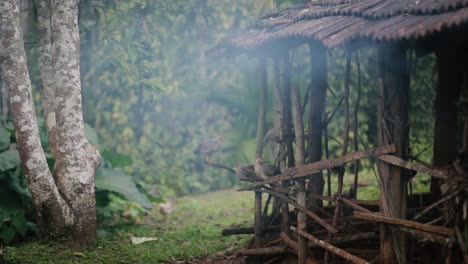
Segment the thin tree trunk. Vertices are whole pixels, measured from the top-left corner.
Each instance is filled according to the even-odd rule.
[[[10,105],[21,161],[29,186],[38,218],[39,231],[44,235],[63,236],[74,223],[73,213],[69,205],[60,195],[46,161],[44,152],[41,145],[28,70],[21,32],[18,0],[4,0],[0,6],[0,49],[2,76],[6,86],[9,90]]]

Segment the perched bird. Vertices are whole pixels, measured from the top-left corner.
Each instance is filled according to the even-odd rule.
[[[264,169],[264,163],[262,159],[256,159],[256,162],[254,166],[254,171],[257,177],[259,177],[266,181],[267,177],[267,176]]]
[[[223,136],[218,136],[212,139],[203,139],[198,145],[194,151],[195,154],[203,156],[207,161],[209,161],[209,157],[214,153],[220,150],[223,144],[224,140]]]
[[[259,181],[264,180],[263,177],[259,176],[255,173],[255,165],[244,165],[240,163],[236,163],[235,170],[235,171],[238,176],[240,180],[247,181]],[[276,175],[281,174],[281,172],[279,168],[275,166],[268,164],[264,164],[262,159],[257,159],[256,164],[256,166],[261,166],[263,171],[262,175],[265,176],[272,176]]]

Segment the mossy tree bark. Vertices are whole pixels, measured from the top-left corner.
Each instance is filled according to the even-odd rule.
[[[84,132],[84,123],[82,115],[79,48],[78,11],[77,1],[52,1],[38,0],[38,15],[40,46],[40,66],[43,89],[43,109],[55,164],[53,173],[49,170],[40,141],[36,116],[20,25],[19,0],[5,0],[0,5],[0,60],[3,78],[9,90],[10,106],[15,128],[19,153],[38,216],[38,223],[41,234],[71,241],[75,244],[82,244],[94,239],[96,235],[96,222],[94,180],[95,171],[100,161],[99,151],[87,141]]]

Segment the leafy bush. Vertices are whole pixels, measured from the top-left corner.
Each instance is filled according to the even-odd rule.
[[[96,173],[95,183],[99,221],[105,223],[100,226],[111,226],[108,222],[128,223],[132,222],[147,209],[152,207],[151,201],[159,201],[156,197],[152,196],[136,183],[130,175],[124,173],[120,168],[133,164],[128,156],[104,149],[100,144],[95,129],[86,124],[85,128],[86,136],[91,143],[99,147],[103,155],[102,164]],[[28,234],[33,234],[36,230],[31,195],[20,165],[20,159],[16,147],[13,129],[10,122],[4,126],[0,126],[0,245],[24,238]],[[53,168],[53,160],[51,154],[47,152],[49,149],[43,119],[38,118],[41,140],[45,150],[49,166]]]

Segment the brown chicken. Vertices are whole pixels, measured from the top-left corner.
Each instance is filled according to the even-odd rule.
[[[279,168],[275,166],[268,164],[264,164],[262,159],[257,159],[256,164],[256,166],[261,166],[259,173],[261,175],[257,176],[255,172],[255,165],[245,165],[238,163],[237,163],[235,167],[235,171],[238,176],[240,180],[247,181],[259,181],[264,180],[264,176],[272,176],[276,175],[281,174],[281,172]],[[263,173],[262,171],[263,168]]]

